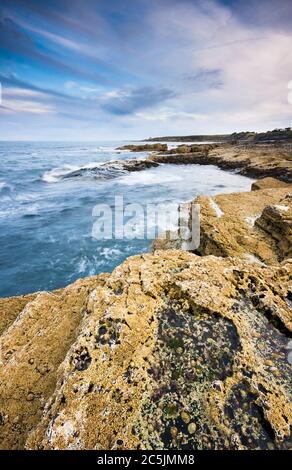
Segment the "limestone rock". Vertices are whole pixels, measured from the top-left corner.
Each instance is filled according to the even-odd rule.
[[[255,261],[271,264],[282,261],[283,257],[279,251],[276,240],[256,222],[267,206],[279,203],[289,190],[285,188],[281,189],[276,189],[264,190],[241,193],[226,194],[218,195],[212,198],[204,196],[199,197],[194,201],[201,206],[201,241],[199,249],[200,254],[206,255],[211,254],[218,256],[238,256]]]
[[[211,145],[200,145],[194,146],[195,150],[194,152],[190,146],[188,152],[181,152],[180,147],[167,152],[163,155],[158,154],[148,157],[153,161],[161,163],[215,165],[226,170],[236,170],[241,174],[257,178],[269,177],[278,178],[292,184],[292,145],[286,145],[277,144],[245,146],[247,145],[213,144]],[[183,146],[183,150],[187,151],[187,146]]]
[[[179,145],[178,147],[170,149],[167,151],[167,155],[172,155],[172,154],[176,155],[180,154],[189,153],[187,154],[194,153],[203,153],[207,154],[208,152],[209,151],[214,149],[219,145],[217,144],[194,144],[190,145]]]
[[[292,183],[292,149],[291,145],[279,145],[267,144],[269,145],[237,146],[221,146],[209,152],[208,157],[215,164],[226,170],[234,169],[238,169],[241,174],[247,175],[253,177],[274,177]]]
[[[51,393],[39,422],[28,436],[25,448],[34,449],[202,449],[260,449],[291,448],[292,403],[291,398],[291,366],[288,361],[287,348],[292,326],[291,301],[291,262],[269,268],[230,258],[200,257],[190,253],[178,251],[163,251],[130,258],[114,270],[104,284],[98,284],[88,298],[85,315],[75,340],[58,370],[55,391],[50,387]],[[22,362],[14,360],[14,367],[9,369],[10,380],[14,383],[22,368]],[[14,403],[10,387],[2,406],[8,411]],[[38,350],[51,343],[44,331],[38,338]],[[4,446],[9,447],[15,430],[10,427],[10,434],[4,435]],[[26,395],[19,397],[23,410],[32,403]],[[38,382],[31,380],[30,392],[37,396]],[[54,341],[55,350],[62,346],[61,341]]]
[[[0,374],[0,448],[14,449],[23,447],[27,434],[38,422],[46,402],[54,390],[58,373],[58,367],[64,359],[69,347],[76,339],[82,319],[87,315],[86,304],[90,292],[99,283],[103,282],[105,276],[101,276],[80,280],[64,289],[51,293],[41,292],[32,296],[13,298],[9,305],[8,300],[4,301],[6,317],[12,319],[12,312],[15,317],[14,322],[6,329],[0,338],[1,365]],[[8,307],[11,307],[11,316],[7,315]],[[0,306],[4,307],[1,301]]]
[[[283,259],[292,257],[292,191],[291,194],[287,196],[277,204],[266,206],[261,215],[256,221],[256,226],[267,232],[276,242],[279,252],[279,258],[283,260]]]
[[[19,314],[30,301],[34,300],[37,294],[33,294],[29,295],[26,295],[8,298],[0,298],[0,334],[2,334],[6,328],[10,326]]]
[[[214,197],[199,196],[192,202],[200,205],[200,245],[197,251],[200,255],[231,256],[237,256],[253,262],[268,264],[275,264],[291,256],[291,231],[290,210],[286,210],[291,200],[288,196],[291,192],[292,185],[285,184],[283,187],[231,194],[220,194]],[[183,242],[179,240],[172,240],[163,234],[152,243],[153,250],[179,248],[183,247]],[[286,197],[285,209],[281,211],[281,200]],[[267,208],[272,205],[275,209]],[[272,220],[274,216],[274,222],[272,228]],[[278,230],[278,236],[274,235]]]
[[[117,148],[116,150],[129,150],[135,152],[155,151],[167,151],[168,147],[167,148],[167,144],[156,143],[154,144],[141,144],[133,145],[135,144],[125,145]]]
[[[272,177],[267,177],[258,180],[253,183],[252,184],[251,189],[252,191],[264,189],[277,188],[288,187],[292,188],[290,184]]]

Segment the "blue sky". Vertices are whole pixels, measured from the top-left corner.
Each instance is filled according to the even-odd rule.
[[[2,86],[2,99],[0,109],[0,140],[112,140],[141,138],[158,135],[223,133],[244,130],[263,130],[291,125],[292,105],[288,103],[288,84],[292,79],[292,0],[248,0],[244,1],[228,0],[54,0],[43,2],[39,0],[0,0],[0,82]]]

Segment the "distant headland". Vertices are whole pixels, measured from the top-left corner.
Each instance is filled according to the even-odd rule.
[[[275,129],[271,131],[261,132],[259,133],[251,131],[240,132],[236,132],[229,134],[221,134],[199,135],[173,136],[168,136],[152,137],[145,139],[145,141],[156,142],[156,141],[179,142],[204,142],[211,141],[215,142],[238,143],[257,143],[280,142],[292,143],[292,131],[291,126],[283,129]]]

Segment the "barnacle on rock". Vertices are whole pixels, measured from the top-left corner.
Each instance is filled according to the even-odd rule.
[[[203,257],[177,250],[167,250],[132,257],[116,268],[110,276],[99,276],[78,282],[56,293],[41,293],[32,298],[1,337],[2,365],[0,372],[0,448],[57,449],[291,449],[292,404],[291,366],[288,347],[292,326],[291,306],[291,261],[266,267],[236,258]]]

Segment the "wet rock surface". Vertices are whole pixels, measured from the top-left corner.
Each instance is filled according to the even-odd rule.
[[[170,250],[129,258],[109,276],[89,278],[69,286],[57,295],[42,293],[28,304],[2,336],[3,361],[0,378],[1,401],[0,405],[1,421],[0,431],[2,448],[53,449],[169,449],[173,448],[190,449],[258,449],[291,448],[292,403],[291,366],[288,361],[287,347],[292,327],[291,302],[291,261],[268,267],[251,264],[237,258],[200,257],[186,252]]]
[[[61,178],[64,179],[68,179],[84,177],[92,178],[97,179],[110,179],[119,177],[128,172],[141,171],[149,168],[156,167],[160,164],[147,159],[143,160],[132,159],[130,160],[119,160],[103,163],[95,167],[88,167],[80,168],[76,170],[68,172]]]

